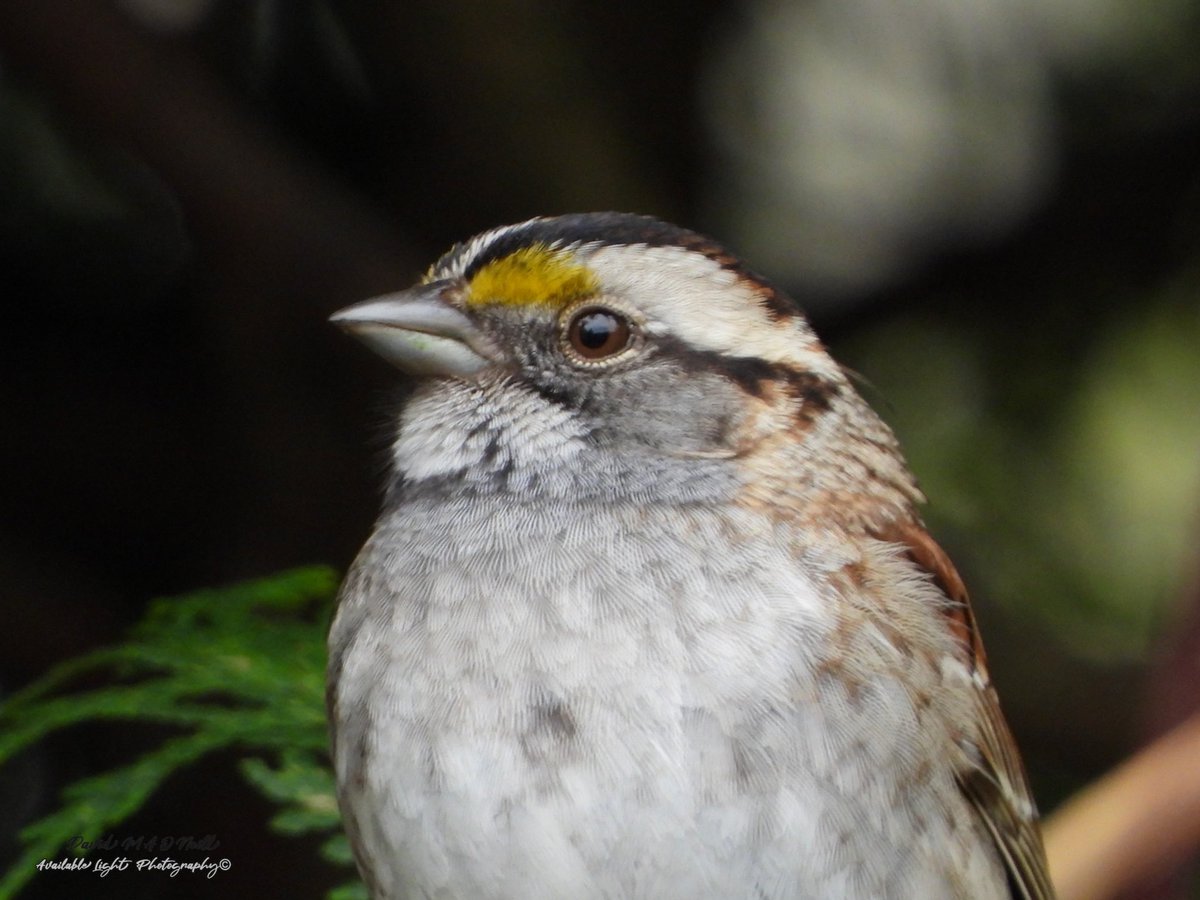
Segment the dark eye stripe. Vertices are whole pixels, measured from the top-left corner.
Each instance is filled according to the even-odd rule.
[[[799,370],[752,356],[733,356],[712,351],[695,349],[678,340],[661,339],[657,341],[661,351],[672,356],[688,370],[717,372],[727,378],[748,394],[758,398],[764,397],[770,386],[777,385],[798,401],[809,414],[828,410],[832,401],[841,391],[840,385],[812,372]]]

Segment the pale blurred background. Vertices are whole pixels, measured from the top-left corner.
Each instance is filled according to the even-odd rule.
[[[996,678],[1045,810],[1197,710],[1200,670],[1200,0],[757,0],[650,0],[634,5],[542,0],[389,3],[328,0],[5,0],[0,5],[0,261],[7,319],[0,333],[0,510],[1,690],[19,687],[57,661],[118,638],[152,597],[316,561],[345,567],[372,521],[394,375],[323,322],[340,305],[407,284],[449,243],[496,224],[565,211],[610,208],[652,213],[712,234],[792,292],[898,433],[931,501],[927,518],[972,587]],[[220,884],[172,884],[170,896],[318,896],[339,878],[305,844],[268,833],[266,804],[242,787],[229,760],[212,761],[193,783],[179,777],[141,816],[133,832],[217,831],[248,861]],[[115,726],[78,741],[58,740],[0,775],[0,866],[14,828],[51,808],[60,785],[133,756],[150,736]],[[1122,897],[1200,898],[1194,844]],[[162,886],[145,879],[88,883],[90,896],[158,896]],[[62,883],[36,878],[24,897],[52,897]]]

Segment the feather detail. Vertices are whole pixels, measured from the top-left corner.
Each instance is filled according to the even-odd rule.
[[[964,739],[978,765],[959,774],[959,784],[990,833],[1008,873],[1013,897],[1022,900],[1053,900],[1055,893],[1050,880],[1037,813],[1023,763],[1002,712],[987,669],[985,652],[964,583],[946,554],[917,520],[895,521],[872,532],[876,538],[900,545],[915,565],[925,572],[950,601],[946,611],[947,626],[957,638],[974,688],[977,735]]]

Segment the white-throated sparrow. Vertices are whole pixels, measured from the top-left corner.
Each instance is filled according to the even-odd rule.
[[[1035,810],[1020,760],[991,688],[963,584],[914,511],[922,499],[891,433],[860,398],[790,299],[707,238],[646,217],[601,212],[535,220],[485,233],[448,252],[414,289],[349,307],[332,318],[400,367],[423,378],[396,425],[392,474],[382,514],[343,585],[330,637],[329,700],[341,808],[362,874],[376,898],[1050,898]]]

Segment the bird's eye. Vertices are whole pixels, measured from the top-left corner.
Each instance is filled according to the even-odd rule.
[[[633,336],[629,322],[624,315],[605,308],[592,307],[579,310],[569,320],[566,333],[567,342],[576,355],[587,361],[601,360],[614,356],[628,347]]]

